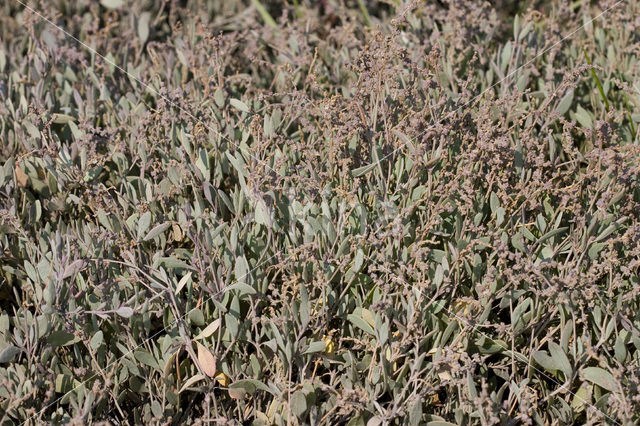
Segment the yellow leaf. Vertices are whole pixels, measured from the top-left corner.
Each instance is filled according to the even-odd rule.
[[[198,352],[197,353],[198,361],[202,370],[206,375],[210,377],[214,377],[216,372],[216,362],[215,358],[211,352],[200,343],[196,342]]]
[[[318,299],[318,300],[313,308],[312,306],[311,313],[311,315],[314,316],[318,314],[324,304],[324,299]]]
[[[214,378],[221,386],[226,387],[228,386],[230,382],[230,378],[224,373],[222,372],[218,372],[215,376]]]
[[[181,228],[178,224],[174,223],[172,226],[173,238],[175,241],[182,241],[183,237],[183,233]]]
[[[333,353],[335,349],[335,345],[331,337],[329,337],[325,335],[323,338],[326,347],[325,351],[328,355],[329,354]]]

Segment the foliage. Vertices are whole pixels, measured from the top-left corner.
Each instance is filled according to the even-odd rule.
[[[640,422],[640,208],[638,122],[640,118],[640,3],[631,1],[511,2],[503,7],[475,1],[375,1],[75,0],[29,1],[29,7],[7,0],[0,7],[0,412],[3,423],[181,423],[218,422],[266,424],[631,424]]]

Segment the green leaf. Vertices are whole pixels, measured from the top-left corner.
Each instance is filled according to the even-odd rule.
[[[239,295],[242,296],[248,294],[252,295],[257,293],[257,292],[254,288],[247,284],[242,282],[239,282],[226,287],[225,286],[224,292],[228,292],[229,291],[234,290],[238,291]]]
[[[498,207],[500,207],[500,201],[496,193],[492,191],[490,195],[490,208],[492,213],[495,213]]]
[[[126,306],[122,306],[116,310],[116,314],[124,318],[130,318],[133,314],[134,312],[132,308]]]
[[[57,374],[55,381],[55,391],[58,393],[67,393],[80,386],[80,382],[71,376],[67,374]]]
[[[545,241],[555,236],[564,232],[569,228],[566,227],[562,227],[550,231],[545,234],[538,239],[536,244],[540,244]]]
[[[588,255],[590,259],[594,260],[598,258],[600,251],[604,248],[606,244],[604,243],[592,243],[588,251]]]
[[[315,341],[310,343],[308,347],[303,353],[304,354],[308,354],[320,352],[324,352],[326,349],[326,342],[322,341]]]
[[[192,271],[190,271],[182,277],[178,283],[175,290],[175,294],[178,294],[184,286],[188,283],[191,278],[192,274]]]
[[[242,112],[248,113],[250,110],[248,106],[245,103],[238,99],[234,98],[233,98],[231,99],[230,100],[230,104],[237,109]]]
[[[587,367],[582,370],[582,374],[585,379],[599,386],[604,389],[608,390],[612,392],[618,392],[619,388],[618,384],[614,378],[612,374],[601,368],[597,367]]]
[[[374,335],[375,335],[375,333],[372,327],[365,321],[359,316],[354,314],[349,314],[348,316],[347,314],[347,319],[354,325],[369,334]]]
[[[362,250],[363,249],[357,249],[356,255],[354,260],[354,264],[353,271],[355,272],[359,272],[363,264],[364,260],[364,254]]]
[[[218,88],[214,93],[214,100],[218,107],[223,107],[224,105],[224,91],[221,89],[223,88]]]
[[[610,106],[608,101],[606,97],[602,86],[600,80],[597,75],[594,69],[592,68],[590,69],[591,73],[596,83],[596,85],[601,96],[605,104],[606,108],[606,110],[609,110]],[[586,60],[589,65],[593,65],[585,49],[583,48],[584,55]]]
[[[22,351],[21,349],[13,345],[10,345],[6,347],[1,351],[0,352],[0,363],[4,363],[11,362],[16,355]]]
[[[362,14],[366,26],[371,27],[371,18],[365,3],[363,0],[358,0],[358,4]]]
[[[506,212],[504,208],[502,207],[498,207],[496,210],[496,226],[500,226],[504,221],[505,216]]]
[[[524,245],[524,239],[523,234],[522,232],[518,232],[512,236],[511,241],[513,247],[522,252],[525,252]]]
[[[507,68],[511,59],[512,54],[512,50],[510,41],[506,41],[508,42],[505,44],[501,54],[501,70],[504,72]]]
[[[256,204],[255,211],[255,216],[254,216],[256,223],[263,225],[269,228],[271,228],[272,221],[271,216],[269,209],[266,204],[263,200],[258,200]]]
[[[81,340],[73,334],[62,330],[58,330],[51,333],[46,340],[54,347],[68,346],[77,342]]]
[[[162,257],[158,259],[157,264],[158,266],[162,266],[168,269],[194,269],[194,268],[182,261],[172,256],[168,257]]]
[[[179,391],[179,393],[181,393],[185,390],[190,387],[194,384],[206,378],[206,376],[201,374],[196,374],[190,378],[186,381],[185,381],[183,385]]]
[[[54,113],[52,116],[53,122],[57,124],[67,124],[71,122],[75,121],[75,117],[69,115],[57,113]]]
[[[249,394],[253,394],[257,390],[261,390],[270,393],[275,396],[278,396],[273,390],[259,380],[251,379],[242,379],[244,380],[239,380],[229,385],[228,387],[234,389],[243,389]]]
[[[574,92],[572,88],[571,90],[569,90],[558,104],[555,111],[560,115],[564,115],[570,108],[573,101],[574,96]]]
[[[303,415],[307,410],[307,403],[305,395],[302,390],[297,390],[299,391],[294,392],[290,400],[290,404],[292,413],[299,418],[303,416]]]
[[[135,359],[144,364],[155,369],[159,369],[159,366],[155,358],[147,351],[143,349],[138,349],[140,350],[135,351],[134,355]]]
[[[592,128],[593,122],[591,116],[585,109],[578,105],[575,115],[576,120],[584,127],[587,128]]]
[[[409,425],[414,426],[421,424],[423,412],[422,401],[421,399],[417,399],[410,405],[409,410]]]
[[[571,407],[577,412],[583,411],[585,405],[591,405],[591,397],[593,386],[583,383],[579,389],[575,393],[571,403]]]
[[[250,272],[250,268],[245,256],[238,256],[236,260],[234,267],[234,272],[236,280],[240,281],[247,277]]]
[[[195,164],[198,169],[199,169],[203,176],[205,181],[209,181],[210,177],[210,168],[208,154],[207,150],[204,148],[200,149],[198,157]]]
[[[552,357],[545,351],[534,351],[532,354],[534,360],[541,366],[546,370],[552,372],[559,370],[558,366],[554,361]]]
[[[570,363],[568,358],[563,349],[557,344],[553,342],[549,342],[549,347],[550,353],[554,363],[558,368],[558,369],[564,373],[566,379],[568,380],[572,375],[573,370]]]
[[[149,26],[151,14],[148,12],[143,12],[140,16],[137,27],[138,31],[138,35],[140,39],[143,45],[147,40],[149,35],[149,30],[150,30]]]
[[[195,337],[194,340],[199,340],[201,339],[210,337],[219,328],[221,323],[221,319],[219,318],[212,322]]]
[[[353,177],[359,177],[365,175],[376,167],[378,163],[374,161],[374,163],[361,167],[358,168],[351,171]]]
[[[144,238],[143,241],[147,241],[152,239],[154,238],[163,232],[171,226],[171,222],[166,222],[164,223],[156,226],[149,231]]]
[[[197,326],[203,326],[205,323],[204,315],[202,311],[198,308],[194,308],[188,315],[191,322],[192,323]]]
[[[89,343],[89,345],[93,350],[97,350],[101,345],[103,341],[103,333],[102,331],[98,331],[91,339]]]
[[[145,232],[146,232],[150,225],[151,221],[151,212],[147,211],[142,215],[138,221],[138,225],[137,236],[139,240]]]
[[[101,225],[107,229],[113,232],[113,229],[110,222],[108,217],[104,210],[100,209],[97,214],[98,219]]]
[[[599,242],[605,239],[614,232],[622,227],[623,223],[626,222],[626,218],[623,218],[611,224],[606,228],[595,238],[594,242]]]
[[[277,25],[275,21],[268,12],[267,10],[262,3],[258,0],[252,0],[252,2],[258,12],[267,25],[271,26],[273,28],[277,28]]]
[[[395,129],[393,129],[392,132],[394,134],[408,147],[412,154],[415,154],[417,151],[415,146],[411,140],[406,135]]]

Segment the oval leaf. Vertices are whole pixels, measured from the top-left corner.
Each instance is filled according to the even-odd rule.
[[[583,376],[585,379],[599,386],[604,389],[614,392],[618,391],[619,388],[617,383],[612,374],[601,368],[597,367],[588,367],[582,370]]]
[[[211,352],[200,343],[196,342],[197,348],[197,352],[198,362],[201,368],[206,375],[210,377],[214,377],[216,373],[216,362],[215,358]]]
[[[244,103],[238,99],[233,98],[230,100],[230,104],[234,107],[242,112],[244,112],[248,113],[250,110],[248,106]]]
[[[121,307],[114,312],[120,316],[126,318],[130,318],[133,314],[134,312],[132,308],[125,306],[123,306]]]
[[[100,0],[100,3],[105,7],[109,9],[116,9],[121,7],[125,5],[123,0]]]
[[[17,346],[9,345],[0,352],[0,363],[6,363],[12,361],[15,356],[22,351]]]
[[[53,347],[67,346],[75,343],[81,340],[73,334],[62,330],[52,332],[48,337],[46,342],[50,343]]]
[[[148,12],[143,12],[140,17],[138,24],[138,34],[140,39],[143,44],[147,41],[149,34],[149,25],[151,14]]]

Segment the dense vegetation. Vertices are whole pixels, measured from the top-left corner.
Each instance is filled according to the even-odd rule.
[[[84,423],[405,424],[632,424],[640,422],[640,136],[640,2],[631,1],[482,2],[478,1],[248,0],[5,0],[0,7],[0,420],[2,424]]]

